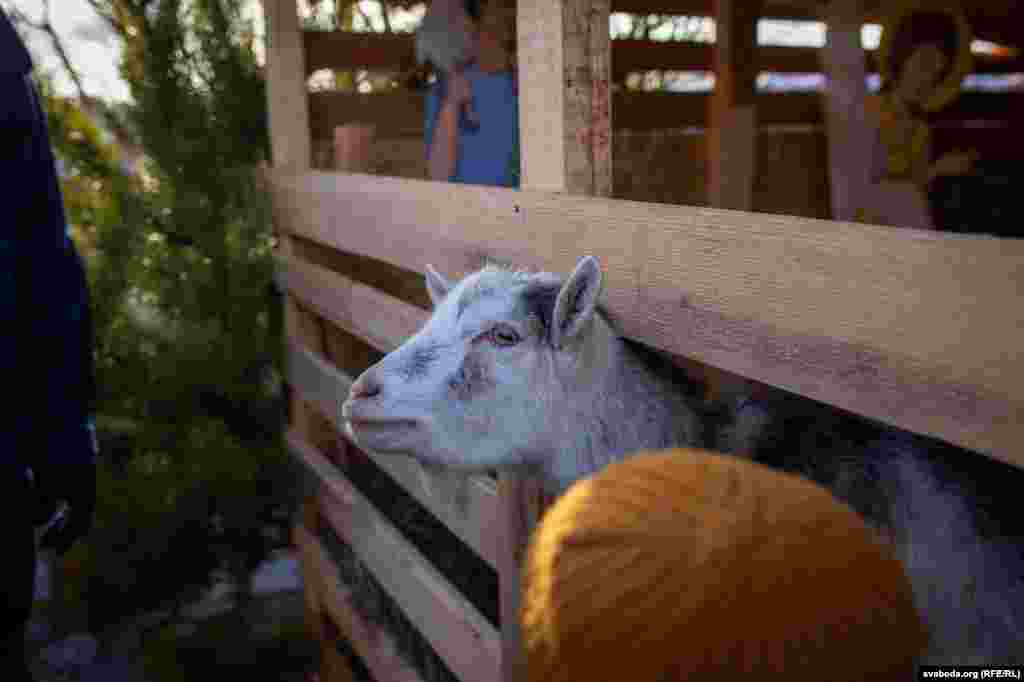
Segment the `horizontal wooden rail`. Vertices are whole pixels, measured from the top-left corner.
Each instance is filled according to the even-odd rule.
[[[1015,0],[985,0],[985,2],[964,2],[963,6],[975,37],[1009,46],[1024,46],[1024,8]],[[612,12],[626,12],[638,14],[658,14],[700,16],[710,16],[715,14],[714,0],[614,0],[611,6]],[[761,11],[761,17],[783,19],[820,21],[822,4],[808,0],[766,0]],[[880,0],[867,0],[864,4],[866,23],[881,23],[889,11],[890,3]]]
[[[328,91],[309,94],[311,132],[313,139],[332,139],[334,127],[353,122],[372,123],[376,125],[380,135],[391,137],[412,136],[422,139],[425,113],[423,93],[407,91],[367,94]],[[628,92],[617,92],[613,96],[613,124],[616,129],[642,130],[704,126],[707,120],[708,94],[702,93]],[[963,94],[951,105],[934,116],[936,122],[973,121],[1018,121],[1024,119],[1024,93],[987,93],[969,92]],[[823,123],[823,106],[821,93],[762,93],[756,97],[758,125],[802,124],[815,125]]]
[[[486,258],[567,273],[583,254],[597,255],[607,272],[605,300],[628,336],[656,347],[910,430],[934,436],[1023,467],[1024,397],[1019,380],[1024,371],[1024,308],[1017,303],[1024,286],[1024,241],[953,235],[789,217],[380,177],[315,172],[296,175],[273,174],[271,183],[276,224],[305,238],[417,271],[430,262],[449,274],[470,271]]]
[[[415,669],[398,656],[396,644],[386,630],[369,624],[354,609],[351,602],[352,591],[343,581],[333,561],[318,539],[300,525],[296,531],[295,538],[298,549],[309,561],[309,568],[303,565],[303,579],[315,578],[321,581],[325,608],[334,622],[344,633],[347,640],[376,679],[398,682],[423,682]]]
[[[399,346],[425,323],[429,314],[422,309],[320,266],[290,257],[281,257],[274,276],[282,287],[316,310],[321,317],[359,337],[386,354]]]
[[[428,472],[412,459],[400,456],[374,455],[370,453],[376,463],[434,516],[490,565],[497,568],[500,538],[493,531],[501,515],[496,485],[483,477],[448,474],[442,471]],[[288,380],[292,387],[336,424],[341,402],[347,394],[352,379],[292,339],[288,345]]]
[[[715,14],[714,0],[612,0],[611,12],[626,12],[638,14],[657,14],[699,16],[710,16]],[[814,8],[798,0],[769,0],[764,3],[761,16],[805,20],[816,20],[818,15]]]
[[[343,541],[347,543],[384,589],[401,608],[406,616],[455,674],[467,682],[496,680],[500,677],[502,644],[499,632],[403,537],[321,453],[292,434],[288,439],[289,448],[321,477],[325,487],[322,500],[325,519]]]
[[[306,52],[306,71],[312,73],[321,69],[347,69],[359,68],[374,71],[401,71],[413,64],[415,59],[413,34],[360,33],[341,31],[307,31],[303,35]],[[630,72],[653,70],[713,71],[713,46],[708,44],[668,41],[620,39],[612,41],[612,69],[614,78],[620,79]],[[759,71],[782,73],[813,73],[822,71],[818,47],[760,46],[756,52]],[[1022,59],[976,55],[973,68],[976,73],[1011,73],[1024,72]],[[865,50],[865,59],[869,70],[877,70],[872,50]]]
[[[295,551],[303,581],[304,614],[307,627],[320,643],[322,643],[322,629],[319,624],[323,607],[322,602],[322,579],[316,571],[316,558],[305,541],[309,533],[301,521],[293,526],[291,530],[292,543]]]

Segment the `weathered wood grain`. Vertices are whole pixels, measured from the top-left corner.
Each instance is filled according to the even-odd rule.
[[[753,190],[756,168],[757,103],[756,82],[756,28],[761,2],[753,0],[715,0],[716,41],[714,51],[715,88],[708,101],[708,171],[707,184],[709,206],[749,211],[753,205]]]
[[[1021,46],[1024,42],[1024,9],[1017,0],[987,0],[983,2],[964,2],[963,6],[976,37],[1011,46]],[[612,5],[613,11],[643,14],[667,14],[708,16],[713,14],[713,0],[615,0]],[[809,20],[822,20],[822,4],[817,0],[767,0],[764,5],[763,16],[784,19]],[[864,22],[881,23],[892,4],[884,0],[868,0],[865,4]]]
[[[282,257],[278,261],[275,277],[278,282],[312,308],[322,317],[358,336],[385,353],[395,349],[420,328],[428,317],[428,313],[422,309],[327,269],[295,258]]]
[[[406,616],[454,673],[467,682],[497,680],[501,666],[501,639],[494,627],[372,506],[352,484],[317,451],[297,438],[288,438],[288,446],[318,473],[329,493],[322,497],[324,518],[371,571],[380,585],[402,609]]]
[[[932,435],[1022,466],[1019,444],[1024,426],[1024,398],[1018,384],[1024,370],[1024,309],[1016,303],[1024,284],[1024,242],[768,215],[356,175],[313,174],[273,176],[277,222],[302,236],[420,272],[428,261],[450,274],[472,270],[488,257],[558,272],[569,272],[582,254],[597,255],[606,270],[606,303],[621,320],[626,334],[650,345],[914,431]]]
[[[385,630],[366,622],[352,606],[350,588],[344,583],[334,562],[315,536],[301,528],[297,531],[296,542],[304,553],[309,556],[312,568],[311,573],[323,581],[325,597],[325,608],[333,621],[343,632],[353,648],[376,679],[398,682],[423,682],[414,669],[399,657],[395,643]]]
[[[358,94],[339,92],[319,92],[309,94],[312,137],[318,140],[329,139],[335,126],[351,123],[376,123],[380,138],[423,138],[423,94],[412,92]],[[707,125],[709,101],[708,94],[624,91],[612,93],[613,127],[617,130],[651,130],[668,128],[703,127]],[[1011,123],[1024,117],[1024,94],[967,92],[936,115],[935,119],[944,125],[957,125],[981,121]],[[823,96],[818,92],[800,93],[759,93],[755,98],[759,127],[792,124],[819,125],[824,122]],[[544,104],[546,110],[555,106],[549,102]]]
[[[852,221],[857,217],[858,211],[868,206],[874,135],[868,116],[866,74],[863,61],[860,57],[862,0],[830,0],[825,13],[828,17],[827,46],[820,52],[823,69],[829,80],[825,97],[826,122],[832,214],[833,219]]]
[[[305,55],[302,33],[300,29],[296,3],[292,0],[263,0],[266,25],[266,64],[269,123],[273,164],[279,168],[289,167],[295,170],[309,169],[312,160],[309,130],[309,117],[305,71]]]
[[[545,503],[541,485],[537,480],[505,473],[499,481],[501,517],[494,527],[500,541],[499,573],[501,580],[500,616],[502,624],[503,666],[501,678],[503,682],[521,682],[527,679],[520,624],[521,614],[522,573],[521,568],[531,533],[542,515]]]
[[[302,38],[306,47],[306,73],[310,74],[321,69],[364,69],[381,72],[403,72],[415,62],[413,34],[361,33],[338,31],[305,31]],[[629,39],[611,40],[611,67],[614,80],[619,81],[629,73],[651,70],[695,71],[714,71],[713,45],[676,41],[660,41]],[[815,47],[771,46],[758,46],[753,56],[758,71],[777,73],[815,73],[820,71],[820,49]],[[975,56],[974,73],[999,74],[1024,72],[1024,61],[1019,57],[980,55]],[[860,50],[867,71],[877,70],[873,50]]]

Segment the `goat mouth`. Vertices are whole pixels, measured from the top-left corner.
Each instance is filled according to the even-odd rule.
[[[348,435],[361,447],[371,451],[380,453],[403,452],[419,447],[425,436],[421,422],[413,419],[389,419],[349,417],[342,420]]]
[[[341,419],[354,429],[374,429],[389,428],[393,429],[402,428],[414,428],[420,425],[418,420],[411,419],[389,418],[375,418],[353,417],[349,417]]]

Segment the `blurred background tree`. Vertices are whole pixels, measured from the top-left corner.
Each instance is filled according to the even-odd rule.
[[[66,596],[82,610],[65,625],[97,632],[147,611],[166,610],[171,620],[220,575],[230,575],[238,588],[236,605],[247,604],[252,571],[276,549],[288,545],[288,523],[293,504],[292,469],[280,439],[284,405],[281,377],[281,301],[272,283],[274,243],[264,194],[258,189],[258,166],[269,157],[264,82],[255,54],[253,30],[240,16],[241,0],[89,0],[122,40],[122,71],[133,100],[117,107],[89,97],[58,98],[46,78],[40,80],[74,237],[86,261],[94,308],[98,386],[98,428],[102,445],[95,530],[65,558]],[[23,30],[47,30],[48,5],[42,23],[14,15]]]

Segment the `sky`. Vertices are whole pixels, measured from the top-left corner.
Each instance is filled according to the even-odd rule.
[[[96,14],[85,0],[51,0],[51,18],[55,30],[61,37],[70,59],[79,71],[87,94],[97,97],[124,101],[129,97],[127,87],[118,74],[117,65],[120,49],[118,39]],[[41,31],[30,30],[25,36],[36,65],[37,70],[53,74],[58,93],[65,96],[75,93],[72,84],[62,69],[49,37]],[[9,7],[16,7],[34,20],[42,19],[43,13],[43,3],[39,0],[1,0],[0,4]]]
[[[117,37],[85,0],[51,0],[51,19],[55,30],[61,38],[70,59],[79,72],[87,94],[100,98],[123,101],[130,98],[128,89],[118,73],[120,42]],[[26,37],[38,70],[52,74],[58,95],[77,95],[70,80],[65,73],[47,35],[40,31],[30,30]],[[0,0],[0,6],[18,8],[33,20],[42,19],[44,8],[42,0]],[[257,21],[257,31],[262,32],[262,8],[259,0],[248,0],[244,10],[246,17]]]
[[[55,30],[62,39],[69,58],[79,71],[85,89],[90,96],[123,101],[130,98],[128,88],[119,75],[117,65],[120,52],[120,41],[110,28],[98,17],[86,0],[51,0],[51,17]],[[41,31],[30,31],[26,37],[38,70],[53,74],[55,86],[59,95],[76,95],[73,85],[62,69],[49,37]],[[43,0],[0,0],[0,6],[18,8],[33,20],[41,19],[44,11]],[[253,21],[259,37],[263,32],[263,16],[261,0],[245,0],[242,16]],[[384,30],[377,3],[364,1],[360,5],[377,30]],[[398,11],[392,18],[393,27],[400,30],[402,24],[416,21],[423,13]],[[298,0],[300,13],[310,15],[308,0]]]

